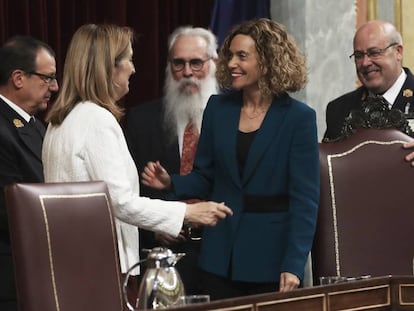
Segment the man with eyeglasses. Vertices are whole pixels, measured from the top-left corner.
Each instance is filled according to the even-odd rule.
[[[372,20],[360,27],[355,34],[353,43],[354,51],[349,57],[354,61],[358,77],[362,85],[357,89],[342,96],[334,100],[328,104],[326,112],[326,120],[327,128],[323,138],[329,140],[334,140],[341,136],[341,131],[346,118],[352,110],[360,107],[363,101],[369,96],[377,96],[381,95],[388,103],[390,108],[401,110],[408,115],[414,112],[414,77],[408,68],[402,67],[403,51],[403,44],[401,35],[391,23],[378,20]]]
[[[17,310],[17,306],[7,217],[4,195],[4,187],[15,182],[43,182],[43,168],[41,160],[42,145],[45,128],[41,120],[36,120],[35,114],[46,109],[52,94],[59,90],[55,75],[56,71],[55,53],[47,44],[31,37],[17,36],[8,40],[0,49],[0,311]]]
[[[215,77],[217,51],[217,44],[215,36],[209,31],[203,28],[179,27],[169,36],[168,53],[168,59],[163,98],[140,105],[127,112],[125,131],[131,153],[139,170],[143,169],[149,161],[159,160],[169,172],[185,174],[192,168],[192,164],[184,161],[187,157],[187,130],[191,127],[193,134],[197,136],[201,126],[202,115],[210,95],[217,93],[218,89]],[[186,227],[177,238],[154,233],[140,229],[140,248],[150,248],[161,245],[169,248],[176,252],[183,252],[187,255],[177,263],[177,268],[183,280],[185,288],[187,294],[198,294],[199,275],[197,265],[197,260],[200,244],[200,236],[195,228]],[[141,195],[156,198],[166,198],[163,191],[153,189],[141,184]],[[195,150],[188,156],[193,159]],[[197,143],[193,138],[193,146]],[[145,259],[146,254],[142,254]]]

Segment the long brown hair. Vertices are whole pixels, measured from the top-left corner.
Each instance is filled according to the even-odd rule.
[[[80,27],[74,34],[70,43],[66,57],[63,74],[63,79],[59,95],[56,100],[47,117],[47,121],[55,125],[61,124],[65,118],[70,112],[79,102],[90,101],[109,110],[119,121],[122,116],[124,111],[116,104],[116,94],[112,80],[114,68],[119,60],[126,53],[134,38],[134,34],[132,28],[104,24],[100,25],[92,24],[88,24]]]

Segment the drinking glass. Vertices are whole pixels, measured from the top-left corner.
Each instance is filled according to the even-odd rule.
[[[208,295],[188,295],[184,296],[181,296],[180,299],[181,305],[188,305],[198,303],[206,303],[210,302],[210,296]]]
[[[342,283],[348,280],[346,279],[348,278],[341,276],[324,276],[319,278],[320,284],[320,285],[324,285],[333,284]]]

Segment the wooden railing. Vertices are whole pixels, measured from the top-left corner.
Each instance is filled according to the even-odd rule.
[[[310,287],[296,290],[286,293],[272,293],[241,297],[237,298],[213,301],[207,304],[201,304],[175,308],[176,311],[193,310],[248,311],[268,311],[272,310],[279,311],[323,311],[388,310],[414,310],[414,276],[384,276],[338,284]]]

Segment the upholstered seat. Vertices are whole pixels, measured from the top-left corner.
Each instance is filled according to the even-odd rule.
[[[314,277],[333,275],[349,276],[372,275],[372,276],[413,274],[414,236],[414,204],[413,200],[414,170],[403,158],[409,152],[401,147],[403,143],[414,139],[396,130],[390,129],[379,130],[375,129],[361,129],[347,139],[337,143],[320,143],[321,191],[321,197],[318,222],[313,251]]]
[[[120,281],[120,273],[115,228],[107,188],[104,182],[85,182],[79,183],[30,184],[16,184],[6,188],[6,202],[9,221],[12,250],[15,270],[19,310],[30,311],[61,310],[88,310],[111,311],[123,309]]]

